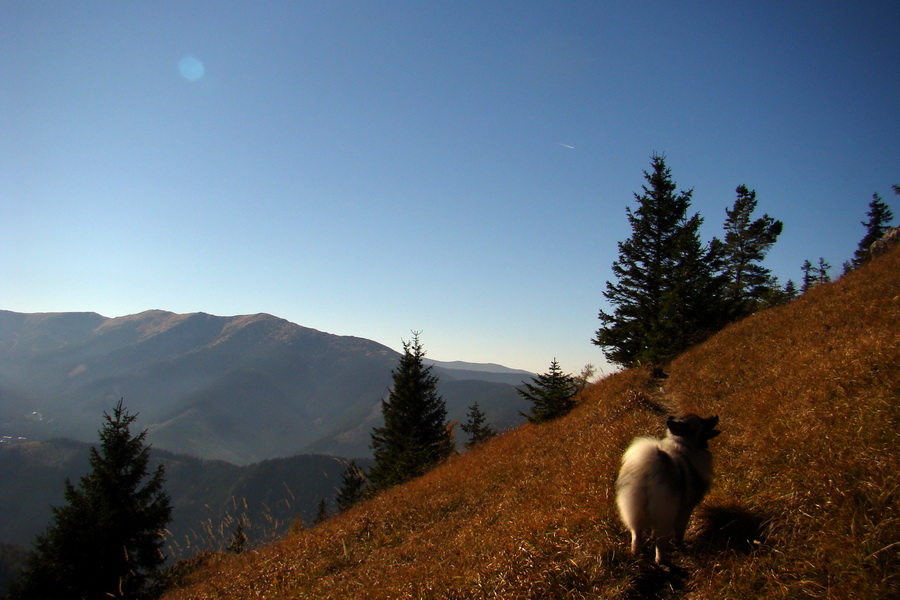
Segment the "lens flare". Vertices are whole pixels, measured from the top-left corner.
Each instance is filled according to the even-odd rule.
[[[178,62],[178,69],[181,76],[188,81],[196,81],[202,78],[205,70],[202,62],[193,55],[186,55]]]

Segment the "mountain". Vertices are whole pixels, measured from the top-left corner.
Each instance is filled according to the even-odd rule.
[[[221,317],[202,313],[182,314],[155,310],[112,319],[93,313],[50,313],[26,314],[0,310],[0,434],[41,440],[57,436],[92,441],[102,416],[120,397],[150,431],[149,439],[157,448],[240,464],[309,452],[325,452],[348,456],[368,455],[368,433],[380,417],[380,400],[386,395],[399,354],[383,345],[362,338],[327,334],[266,314]],[[478,400],[489,419],[500,429],[519,424],[522,406],[514,387],[530,374],[501,367],[477,365],[447,368],[435,366],[452,420],[464,420],[467,406]]]
[[[572,413],[544,425],[526,424],[449,461],[422,477],[385,492],[317,527],[240,556],[214,556],[165,596],[164,600],[263,597],[273,600],[292,598],[547,598],[674,599],[837,598],[859,600],[896,598],[900,583],[900,455],[897,451],[900,379],[900,246],[833,282],[817,286],[789,304],[758,313],[732,325],[678,357],[666,368],[667,379],[655,379],[642,368],[618,372],[583,390]],[[716,470],[712,491],[692,517],[684,549],[673,554],[676,567],[662,568],[628,556],[629,536],[616,515],[614,483],[622,454],[636,435],[661,435],[667,413],[719,414],[721,435],[710,442]]]
[[[447,362],[437,361],[430,361],[426,359],[427,363],[432,365],[441,373],[443,378],[458,380],[467,380],[490,381],[500,383],[505,383],[518,386],[524,381],[529,381],[534,374],[525,370],[513,369],[492,363],[486,364],[472,363],[460,361]]]

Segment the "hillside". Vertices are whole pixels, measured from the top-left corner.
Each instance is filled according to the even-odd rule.
[[[900,246],[896,249],[834,283],[815,288],[787,306],[760,313],[730,327],[674,361],[662,388],[639,369],[618,373],[585,390],[576,409],[565,419],[541,426],[524,425],[406,485],[390,491],[314,529],[288,537],[257,552],[213,559],[165,597],[169,600],[220,598],[641,598],[895,598],[900,581],[898,499],[900,464],[897,453],[900,385]],[[626,535],[614,512],[613,485],[620,455],[635,435],[661,432],[662,408],[720,415],[722,435],[711,443],[719,472],[712,492],[693,519],[685,550],[674,556],[682,569],[662,570],[631,560],[626,554]]]
[[[157,448],[240,464],[304,453],[325,453],[344,456],[367,455],[371,428],[378,424],[380,401],[388,390],[399,353],[367,339],[323,333],[267,314],[221,317],[203,313],[179,314],[154,310],[124,317],[108,318],[92,313],[50,313],[28,314],[0,311],[0,434],[39,440],[64,437],[93,442],[101,416],[121,398],[132,412],[140,413],[142,425],[150,429],[149,439]],[[494,425],[503,428],[521,423],[518,411],[525,408],[514,389],[528,374],[494,366],[452,364],[435,368],[452,419],[464,419],[467,406],[477,400]]]

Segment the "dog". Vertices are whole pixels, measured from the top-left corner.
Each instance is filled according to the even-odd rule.
[[[655,540],[655,557],[657,564],[668,563],[667,552],[669,544],[681,545],[692,512],[710,489],[713,476],[712,457],[708,449],[708,441],[719,435],[718,416],[703,418],[693,414],[680,417],[668,416],[666,437],[661,440],[651,437],[640,437],[635,439],[624,454],[616,483],[616,501],[622,521],[631,532],[631,553],[636,556],[640,555],[644,543],[649,537]]]

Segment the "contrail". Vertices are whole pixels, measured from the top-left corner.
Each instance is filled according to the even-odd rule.
[[[575,147],[571,145],[562,143],[557,143],[561,146],[570,149],[575,149]]]

